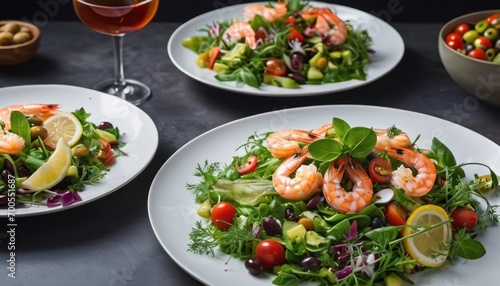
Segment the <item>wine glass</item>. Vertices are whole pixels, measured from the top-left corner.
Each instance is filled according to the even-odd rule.
[[[112,36],[113,41],[115,68],[114,66],[115,77],[95,84],[92,88],[107,93],[118,96],[136,105],[140,105],[152,96],[151,90],[146,84],[134,79],[125,79],[123,65],[123,39],[124,35],[142,28],[149,23],[156,13],[159,4],[159,0],[73,0],[73,6],[78,17],[86,26],[95,31],[104,34]]]

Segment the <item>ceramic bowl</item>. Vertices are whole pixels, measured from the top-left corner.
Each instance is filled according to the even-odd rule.
[[[459,24],[468,23],[473,25],[478,22],[487,18],[494,13],[500,13],[500,10],[488,10],[468,14],[458,17],[450,21],[443,26],[439,33],[438,46],[440,58],[446,70],[450,76],[456,83],[470,94],[476,97],[483,102],[496,107],[500,107],[500,64],[472,58],[466,55],[456,51],[449,47],[445,42],[446,36],[456,28]]]
[[[35,55],[39,45],[41,33],[38,27],[30,23],[20,21],[12,20],[5,21],[0,21],[0,33],[4,32],[5,25],[14,23],[20,26],[22,30],[30,35],[30,39],[20,43],[16,43],[12,41],[9,43],[6,37],[0,37],[0,39],[6,40],[0,46],[0,65],[6,66],[22,64],[30,60]],[[15,34],[21,32],[19,31],[11,35],[17,39],[20,39]]]

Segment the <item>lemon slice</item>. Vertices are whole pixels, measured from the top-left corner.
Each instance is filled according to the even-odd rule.
[[[23,182],[21,184],[22,187],[33,191],[38,191],[51,188],[61,181],[65,177],[72,162],[72,154],[69,145],[61,138],[58,142],[54,151],[45,163]]]
[[[74,145],[78,142],[81,137],[83,132],[83,128],[79,120],[72,113],[68,112],[60,112],[50,117],[44,121],[43,126],[48,132],[48,136],[43,141],[46,146],[52,149],[54,149],[60,138],[64,139],[70,147]]]
[[[415,236],[404,239],[403,244],[406,250],[410,256],[423,266],[432,267],[437,267],[443,264],[446,260],[448,253],[452,232],[450,223],[448,222],[449,218],[445,210],[439,206],[433,205],[424,205],[419,207],[411,214],[406,223],[406,226],[403,231],[403,236],[408,236],[419,231],[420,227],[428,227],[432,225],[443,223],[439,226],[435,227]]]

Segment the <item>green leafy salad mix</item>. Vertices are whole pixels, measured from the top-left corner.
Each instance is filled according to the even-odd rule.
[[[251,135],[245,144],[238,148],[243,155],[235,155],[228,166],[217,162],[206,162],[197,166],[194,176],[199,177],[199,183],[187,185],[187,190],[194,192],[200,218],[189,233],[188,251],[203,255],[217,255],[224,254],[242,261],[250,275],[273,274],[273,285],[299,285],[306,282],[315,285],[401,285],[412,282],[411,274],[442,266],[446,261],[453,262],[460,258],[471,260],[482,258],[487,251],[480,241],[480,234],[489,226],[499,223],[498,206],[490,203],[487,196],[498,195],[498,177],[491,168],[481,163],[457,163],[451,150],[435,137],[429,150],[419,148],[416,140],[406,147],[389,146],[381,150],[374,149],[381,136],[391,139],[406,134],[395,126],[387,128],[383,134],[366,127],[352,127],[341,118],[334,118],[329,128],[318,133],[302,130],[287,130]],[[303,176],[299,170],[305,166],[321,174],[319,186],[305,200],[286,196],[277,179],[284,163],[292,162],[305,152],[309,152],[299,167],[286,173],[286,184],[300,184],[297,180]],[[356,166],[356,177],[344,173],[334,185],[335,192],[346,195],[339,200],[348,200],[349,193],[360,193],[371,188],[373,193],[363,205],[359,205],[352,211],[341,210],[326,181],[333,181],[327,173],[340,168],[341,162],[348,160],[347,169]],[[396,180],[403,170],[409,170],[408,181],[427,178],[417,184],[431,183],[422,195],[413,195],[405,185],[397,185]],[[290,156],[273,156],[269,140],[272,134],[281,136],[283,146],[297,143],[298,149]],[[485,169],[485,174],[467,180],[465,171],[470,164]],[[423,168],[418,161],[412,166],[407,159],[396,159],[398,153],[406,153],[430,163]],[[309,134],[303,142],[286,132]],[[298,188],[309,189],[310,185],[305,184]]]

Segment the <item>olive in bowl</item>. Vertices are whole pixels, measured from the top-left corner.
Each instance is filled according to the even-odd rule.
[[[38,48],[40,40],[40,29],[36,26],[30,23],[13,20],[8,20],[6,21],[0,21],[0,65],[5,66],[16,65],[24,63],[33,58]]]
[[[484,27],[484,22],[489,17],[496,14],[500,14],[500,10],[488,10],[468,14],[458,17],[450,21],[443,26],[439,33],[438,46],[439,54],[444,67],[452,79],[463,89],[483,102],[496,107],[500,107],[500,63],[494,61],[495,57],[500,51],[500,46],[495,48],[497,40],[500,38],[497,34],[494,39],[490,40],[491,46],[484,45],[484,39],[476,40],[480,37],[485,37],[484,33],[488,28],[492,28],[494,23],[490,23]],[[455,42],[451,43],[451,35],[455,33],[462,34],[461,39],[456,36]],[[491,59],[483,58],[483,55],[494,53],[494,55],[490,55]],[[488,34],[491,30],[486,35],[491,37],[493,35]]]

